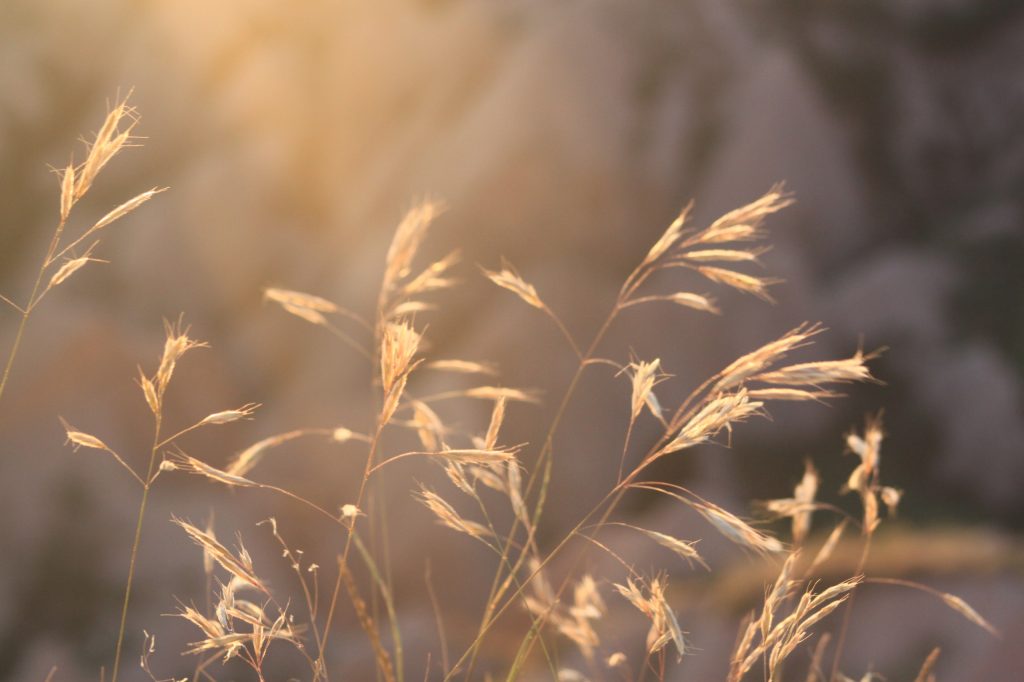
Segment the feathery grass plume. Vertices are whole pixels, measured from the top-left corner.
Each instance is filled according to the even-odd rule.
[[[177,615],[196,626],[205,635],[203,639],[189,644],[189,649],[183,653],[196,654],[206,651],[218,649],[224,652],[224,663],[236,655],[248,637],[243,633],[229,633],[225,630],[225,626],[217,619],[206,617],[192,606],[184,606]]]
[[[873,379],[865,362],[877,356],[873,354],[866,355],[859,349],[851,358],[838,360],[802,363],[785,367],[753,377],[751,380],[786,386],[818,386],[828,383],[844,383],[860,381],[869,381]]]
[[[515,459],[518,448],[501,448],[489,449],[467,448],[449,448],[430,452],[422,453],[427,455],[457,462],[461,464],[472,464],[489,465],[499,463],[506,463]]]
[[[436,360],[428,362],[424,365],[425,368],[456,373],[469,374],[480,374],[493,376],[497,374],[497,370],[493,365],[486,363],[455,359],[449,359],[445,360]]]
[[[442,290],[454,287],[457,281],[444,275],[455,265],[459,262],[461,256],[458,251],[454,251],[443,258],[429,265],[418,275],[402,287],[402,295],[408,296]]]
[[[178,525],[192,541],[198,545],[214,559],[221,567],[243,583],[261,592],[269,597],[270,593],[253,569],[253,561],[239,537],[238,557],[231,554],[224,546],[219,543],[213,533],[202,530],[189,522],[172,516],[171,521]]]
[[[472,477],[474,481],[503,494],[507,494],[508,490],[507,483],[501,476],[488,465],[471,465],[466,467],[466,472]],[[515,460],[508,460],[511,462]]]
[[[269,596],[270,592],[265,585],[254,573],[251,557],[239,539],[238,556],[234,555],[218,541],[214,535],[198,528],[184,520],[175,517],[171,520],[184,530],[189,537],[206,552],[223,568],[235,578]]]
[[[528,529],[532,526],[530,516],[523,497],[522,480],[520,466],[517,461],[511,460],[506,463],[506,471],[507,491],[510,503],[516,518]]]
[[[781,337],[737,359],[720,372],[718,381],[714,385],[713,391],[722,391],[736,386],[761,373],[770,366],[784,359],[789,352],[807,345],[807,340],[822,332],[823,328],[818,324],[804,323],[791,330]]]
[[[89,146],[87,157],[71,181],[74,189],[67,203],[72,204],[86,194],[102,168],[120,151],[134,139],[132,133],[139,120],[136,108],[128,105],[126,98],[116,104],[107,115],[102,126]],[[127,124],[124,130],[120,129],[125,120]],[[61,184],[69,184],[66,178]]]
[[[154,377],[153,382],[156,388],[158,397],[161,402],[167,387],[172,377],[178,361],[189,351],[196,348],[207,348],[209,344],[191,339],[188,335],[191,327],[183,327],[180,319],[175,323],[164,321],[166,339],[158,368]]]
[[[154,188],[141,193],[117,206],[102,217],[87,230],[85,234],[89,235],[109,225],[132,212],[148,201],[154,196],[164,191],[167,188]]]
[[[428,488],[421,486],[417,497],[437,518],[442,525],[476,538],[484,538],[492,535],[491,531],[481,524],[465,519],[459,515],[449,503]]]
[[[881,445],[884,435],[880,416],[878,417],[869,417],[865,425],[863,437],[854,432],[849,433],[846,438],[847,448],[861,459],[860,463],[851,474],[847,482],[847,486],[850,490],[858,492],[864,491],[877,471],[879,462]]]
[[[380,418],[382,424],[388,423],[397,408],[409,375],[420,362],[413,362],[421,341],[421,335],[405,322],[387,323],[384,328],[381,340],[380,368],[384,400]]]
[[[188,473],[204,476],[210,479],[229,486],[248,487],[257,487],[258,484],[240,475],[218,469],[180,451],[171,454],[165,462],[170,464],[170,469],[184,471]]]
[[[763,414],[763,402],[750,400],[746,388],[735,392],[723,394],[708,401],[683,425],[672,439],[650,459],[650,461],[667,454],[707,442],[713,438],[724,429],[730,428],[731,424],[744,421],[753,416]]]
[[[506,409],[507,400],[507,396],[500,396],[495,401],[487,431],[484,440],[484,449],[493,449],[497,446],[497,442],[500,430],[503,423]]]
[[[389,393],[397,381],[409,371],[412,360],[418,350],[422,336],[407,323],[401,323],[390,323],[386,325],[382,339],[381,358],[381,368],[382,386],[385,393]]]
[[[71,426],[65,419],[59,418],[66,432],[67,442],[71,444],[74,451],[77,451],[80,447],[109,451],[108,446],[100,439],[92,435],[80,431]]]
[[[512,401],[532,403],[540,403],[539,396],[532,392],[508,387],[480,386],[468,389],[463,393],[464,397],[487,400],[497,400],[502,398]]]
[[[783,603],[790,595],[797,584],[791,578],[797,561],[799,557],[799,550],[794,550],[787,556],[773,585],[766,596],[761,616],[756,622],[762,638],[767,639],[774,623],[775,614],[781,607]]]
[[[146,376],[141,367],[136,367],[139,375],[136,381],[143,392],[145,400],[153,415],[159,414],[161,409],[161,402],[155,386],[152,380]]]
[[[426,200],[410,209],[399,224],[386,256],[386,263],[382,289],[385,293],[392,291],[400,280],[407,276],[427,230],[435,218],[445,209],[439,201]]]
[[[664,419],[659,401],[653,392],[655,386],[669,377],[660,371],[660,358],[649,362],[634,361],[626,368],[631,378],[632,391],[631,398],[631,422],[636,420],[646,405],[653,415],[660,420]]]
[[[332,302],[321,297],[301,292],[278,288],[265,288],[263,297],[265,301],[271,301],[279,304],[284,310],[313,324],[326,325],[327,323],[324,313],[332,314],[340,311],[339,307]]]
[[[702,514],[717,530],[736,544],[759,553],[776,553],[784,551],[784,546],[778,539],[757,530],[736,516],[716,505],[706,503],[692,503],[693,508]]]
[[[400,319],[412,317],[418,313],[437,310],[439,306],[420,301],[409,300],[407,301],[402,301],[392,307],[386,319]]]
[[[714,299],[707,295],[692,293],[694,292],[676,292],[667,296],[667,300],[681,306],[716,314],[721,313]]]
[[[83,255],[79,257],[71,259],[66,259],[59,269],[54,272],[47,286],[47,290],[55,288],[68,279],[76,272],[90,262],[108,262],[98,259],[92,258],[91,254],[99,242],[95,242],[88,247]]]
[[[199,426],[213,424],[217,425],[229,423],[249,418],[261,405],[257,403],[247,403],[239,408],[213,413],[205,417],[199,422]]]
[[[801,480],[794,489],[794,500],[803,507],[795,512],[792,521],[792,532],[794,543],[800,545],[805,540],[810,530],[812,521],[812,508],[817,492],[819,481],[819,476],[812,462],[808,458],[805,462],[805,471]]]
[[[962,615],[968,620],[979,627],[985,630],[997,638],[1001,636],[999,630],[983,617],[972,607],[968,603],[958,596],[948,593],[941,593],[940,595],[943,602],[948,606]]]
[[[813,401],[818,402],[839,397],[842,394],[827,390],[810,390],[790,388],[753,388],[748,390],[748,394],[750,398],[764,401],[772,400],[785,401]]]
[[[467,495],[476,498],[476,492],[467,476],[466,467],[457,462],[446,462],[444,466],[445,473],[456,488]]]
[[[198,627],[204,638],[196,642],[192,642],[184,653],[191,654],[201,654],[208,651],[217,651],[223,654],[222,663],[239,656],[263,678],[261,669],[269,646],[274,641],[285,641],[292,644],[301,651],[302,647],[298,631],[284,609],[272,621],[267,615],[264,608],[250,601],[235,598],[234,592],[236,588],[230,583],[225,585],[216,608],[216,619],[207,617],[191,606],[182,606],[177,615]],[[244,626],[249,631],[241,631]]]
[[[782,616],[782,607],[788,600],[799,582],[792,579],[798,552],[794,552],[786,559],[772,588],[767,594],[760,615],[747,621],[730,661],[729,682],[737,682],[747,674],[758,660],[765,660],[765,678],[771,682],[781,682],[782,663],[809,637],[811,629],[845,602],[854,588],[862,582],[862,577],[858,576],[831,586],[816,594],[812,588],[806,589],[788,615]]]
[[[805,460],[805,471],[801,480],[795,487],[793,497],[769,500],[757,503],[772,519],[790,517],[792,521],[792,529],[793,541],[795,545],[801,545],[809,532],[819,480],[817,472],[810,460]]]
[[[672,247],[676,245],[683,234],[685,225],[693,206],[693,201],[684,207],[662,235],[651,248],[639,267],[643,267],[652,264],[666,254]]]
[[[672,497],[692,508],[700,514],[723,535],[738,545],[760,554],[770,554],[784,551],[785,547],[778,539],[757,530],[738,517],[710,502],[700,499],[693,499],[666,488],[675,486],[665,483],[631,483],[629,488],[651,491]]]
[[[70,443],[75,453],[82,447],[104,451],[113,457],[115,461],[131,474],[133,478],[145,488],[148,484],[119,454],[97,437],[77,430],[61,417],[58,417],[66,433],[66,443]]]
[[[764,253],[766,249],[752,249],[748,250],[730,249],[701,249],[679,253],[678,257],[691,261],[698,262],[750,262],[757,263],[760,255]]]
[[[74,164],[71,161],[61,175],[60,194],[60,220],[64,223],[68,218],[75,200],[74,192],[76,173]]]
[[[493,271],[482,269],[485,276],[498,286],[510,291],[515,294],[526,303],[538,309],[545,310],[546,306],[539,296],[533,285],[523,280],[521,276],[506,264],[500,271]]]
[[[751,294],[768,302],[774,302],[774,298],[768,293],[768,287],[781,281],[774,278],[759,277],[723,268],[708,266],[697,266],[697,271],[711,281],[728,286],[742,292]]]
[[[642,589],[629,577],[626,585],[615,583],[614,586],[622,596],[652,621],[647,637],[647,654],[653,654],[661,650],[670,642],[674,642],[679,660],[689,651],[685,644],[682,631],[674,613],[666,600],[667,578],[663,575],[659,575],[646,583],[648,596],[644,596]]]
[[[880,521],[878,509],[880,489],[878,481],[881,444],[884,436],[880,416],[869,417],[864,428],[863,437],[853,432],[846,436],[847,447],[859,457],[860,462],[850,475],[842,492],[856,492],[861,498],[864,513],[863,524],[864,534],[872,535]]]
[[[692,569],[694,561],[710,572],[710,568],[697,551],[695,546],[699,540],[689,541],[685,541],[666,534],[651,530],[646,529],[628,524],[622,524],[627,527],[632,528],[642,533],[662,546],[670,550],[685,560]]]
[[[707,228],[689,240],[693,244],[713,244],[754,240],[762,237],[761,227],[766,217],[793,204],[794,200],[785,192],[782,184],[776,184],[764,195],[751,203],[726,213],[715,221]]]
[[[542,619],[558,633],[573,642],[579,649],[588,662],[594,662],[594,651],[601,641],[593,625],[593,621],[599,620],[605,613],[606,607],[591,576],[586,575],[574,586],[574,598],[572,607],[559,602],[545,579],[536,577],[531,583],[533,594],[524,597],[523,603],[527,611],[537,618]]]

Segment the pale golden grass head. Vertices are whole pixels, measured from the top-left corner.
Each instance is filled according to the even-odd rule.
[[[509,265],[505,265],[500,271],[483,270],[484,274],[496,285],[513,293],[530,306],[540,309],[544,309],[545,305],[533,285],[527,282]]]
[[[182,519],[174,518],[173,522],[183,529],[191,539],[213,558],[215,562],[228,572],[231,576],[269,596],[269,591],[266,586],[256,575],[254,571],[251,557],[239,539],[238,548],[236,554],[232,553],[217,540],[213,533],[202,530]]]
[[[410,209],[400,223],[387,253],[383,289],[388,292],[395,287],[399,280],[407,276],[421,244],[431,223],[444,209],[443,203],[432,200],[427,200]]]

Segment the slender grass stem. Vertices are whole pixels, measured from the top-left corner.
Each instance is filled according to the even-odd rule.
[[[126,625],[128,610],[138,554],[141,541],[141,533],[150,490],[154,479],[153,475],[156,462],[160,439],[161,415],[157,413],[156,417],[154,439],[144,484],[142,498],[139,506],[126,583],[112,673],[111,682],[117,681]]]

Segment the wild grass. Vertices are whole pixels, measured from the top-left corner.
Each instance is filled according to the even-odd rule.
[[[192,350],[205,347],[181,321],[169,324],[153,371],[136,379],[153,421],[151,446],[142,457],[123,456],[98,436],[63,422],[69,444],[109,454],[139,488],[139,501],[111,664],[111,682],[119,680],[126,631],[148,626],[128,619],[149,494],[161,476],[191,474],[244,495],[250,488],[266,491],[313,512],[322,522],[322,541],[340,546],[330,567],[311,563],[282,536],[274,519],[264,522],[296,579],[290,595],[260,576],[239,532],[233,547],[219,540],[212,523],[204,529],[183,518],[172,520],[201,550],[207,589],[204,609],[182,594],[176,614],[195,629],[195,639],[184,652],[198,657],[191,680],[216,680],[229,660],[243,661],[257,680],[278,679],[282,672],[267,662],[289,647],[306,666],[288,677],[318,681],[352,679],[330,653],[339,636],[339,609],[351,606],[380,680],[444,679],[662,680],[678,671],[684,678],[698,622],[680,623],[672,596],[670,567],[646,575],[601,538],[606,528],[623,527],[676,554],[690,570],[715,572],[716,566],[701,554],[700,538],[682,537],[629,523],[618,511],[626,496],[646,496],[694,513],[713,532],[778,567],[761,606],[744,618],[728,666],[728,681],[795,679],[786,669],[800,649],[811,662],[802,678],[812,682],[849,680],[840,668],[857,593],[873,584],[927,591],[960,616],[996,635],[996,629],[961,598],[897,577],[864,574],[884,508],[893,514],[903,493],[882,481],[880,455],[885,434],[879,416],[844,437],[856,462],[843,487],[858,503],[856,514],[815,500],[822,480],[810,461],[791,496],[758,503],[765,518],[791,520],[789,537],[776,537],[755,522],[673,481],[652,478],[655,462],[684,457],[698,447],[722,445],[745,422],[766,417],[775,401],[815,403],[836,399],[843,383],[874,381],[869,364],[876,354],[859,351],[848,357],[793,362],[789,356],[812,345],[825,328],[806,322],[746,353],[697,385],[679,404],[666,404],[658,393],[673,378],[662,372],[662,358],[615,358],[602,349],[609,331],[629,307],[670,305],[693,317],[722,314],[723,306],[705,290],[720,286],[769,301],[776,279],[747,271],[763,254],[767,219],[794,203],[781,184],[705,226],[694,222],[686,206],[625,279],[593,338],[580,342],[537,290],[508,263],[483,273],[470,287],[493,282],[553,323],[576,358],[576,368],[558,400],[548,403],[549,426],[528,443],[507,443],[502,432],[507,413],[539,399],[528,390],[508,386],[493,364],[430,356],[426,322],[440,295],[455,286],[459,253],[420,264],[420,249],[443,206],[431,200],[418,204],[401,220],[386,256],[375,316],[370,321],[324,297],[278,288],[265,289],[263,298],[315,327],[327,330],[374,371],[368,394],[375,417],[359,431],[337,426],[298,428],[261,439],[220,469],[183,451],[177,441],[192,431],[252,419],[258,404],[224,409],[182,426],[165,423],[164,401],[179,362]],[[451,483],[442,489],[408,481],[408,490],[441,525],[492,552],[496,567],[472,637],[454,640],[443,628],[448,605],[437,602],[429,569],[424,581],[435,609],[439,647],[426,662],[405,660],[401,614],[386,550],[402,519],[387,517],[388,504],[377,484],[381,472],[410,457],[431,460]],[[628,425],[620,443],[590,454],[617,464],[618,478],[560,539],[542,533],[558,451],[554,443],[584,376],[598,366],[615,369],[608,389],[628,396]],[[9,302],[22,315],[0,385],[1,398],[29,317],[45,295],[93,259],[100,230],[159,192],[151,189],[120,205],[75,238],[62,241],[71,212],[106,163],[131,141],[137,114],[123,100],[112,109],[82,163],[61,170],[59,222],[24,306]],[[262,481],[262,464],[281,445],[310,437],[362,449],[361,477],[354,496],[323,506],[286,487]],[[622,599],[648,620],[642,659],[603,646],[610,601]],[[512,611],[529,614],[513,654],[499,671],[479,658],[488,639]],[[860,533],[861,553],[857,568],[843,580],[826,584],[815,577],[843,535],[855,527]],[[448,400],[486,401],[491,407],[488,422],[468,433],[445,422],[434,406]],[[409,384],[423,371],[458,373],[479,381],[469,388],[416,397]],[[580,569],[592,551],[608,555],[621,570],[615,575],[593,576]],[[821,511],[840,518],[825,540],[812,548],[809,534]],[[415,434],[419,448],[387,452],[383,436],[392,430]],[[651,276],[673,270],[670,280],[689,284],[665,295],[652,290]],[[643,419],[657,425],[660,436],[640,442],[635,426]],[[149,657],[156,643],[147,636],[141,669],[156,681]],[[938,649],[923,662],[917,680],[931,680]],[[576,669],[562,664],[571,648],[578,652]],[[563,579],[553,584],[550,568],[558,558]]]

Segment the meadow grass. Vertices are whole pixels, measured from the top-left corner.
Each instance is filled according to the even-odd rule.
[[[502,430],[508,411],[539,397],[497,378],[495,366],[474,360],[430,357],[424,321],[445,291],[455,287],[459,253],[421,264],[418,253],[443,205],[431,200],[416,205],[402,218],[387,253],[374,317],[370,321],[321,296],[279,288],[266,288],[263,298],[310,324],[325,329],[374,368],[368,394],[375,416],[361,432],[345,427],[298,428],[261,439],[220,469],[183,451],[177,441],[196,430],[252,419],[258,404],[227,408],[185,425],[165,424],[164,401],[178,364],[193,349],[204,347],[181,321],[166,324],[164,343],[151,374],[140,369],[136,381],[153,421],[151,446],[143,458],[124,457],[94,434],[62,421],[71,447],[102,451],[131,474],[140,494],[111,666],[111,682],[120,678],[126,629],[147,625],[127,622],[149,494],[162,475],[192,474],[245,494],[246,488],[267,491],[312,511],[324,521],[323,540],[340,542],[333,566],[312,565],[283,538],[273,518],[265,522],[295,576],[296,593],[279,595],[257,572],[240,536],[233,548],[221,542],[214,529],[176,518],[174,522],[201,550],[208,594],[205,609],[181,603],[178,615],[197,630],[186,652],[197,657],[192,680],[215,680],[226,661],[243,661],[258,680],[274,679],[269,659],[284,646],[296,651],[310,681],[349,679],[344,669],[331,669],[329,651],[338,637],[339,608],[346,603],[353,609],[380,680],[455,679],[663,680],[677,669],[685,679],[686,658],[694,653],[688,637],[701,623],[680,624],[671,596],[669,570],[644,575],[601,538],[607,527],[625,528],[679,556],[692,571],[714,571],[717,567],[700,553],[699,538],[683,538],[628,522],[618,511],[626,496],[644,496],[686,509],[705,521],[709,529],[754,555],[772,558],[778,571],[761,604],[741,622],[726,679],[784,681],[795,651],[805,649],[810,663],[801,677],[811,682],[848,680],[839,667],[857,592],[872,583],[925,591],[968,620],[996,635],[996,629],[961,598],[897,577],[865,575],[869,553],[886,509],[893,514],[903,493],[882,481],[880,454],[885,432],[877,416],[844,437],[847,449],[857,457],[843,488],[857,501],[856,514],[816,501],[821,477],[810,461],[791,496],[759,503],[765,518],[790,520],[789,537],[777,538],[752,521],[673,481],[652,477],[653,464],[726,439],[741,423],[766,416],[774,402],[819,402],[837,399],[841,385],[874,380],[868,365],[876,355],[859,350],[846,358],[793,362],[790,355],[811,345],[824,330],[820,324],[802,322],[778,338],[754,348],[703,381],[675,406],[657,396],[667,376],[660,358],[610,357],[603,350],[604,341],[624,310],[637,306],[672,306],[689,315],[721,315],[723,307],[704,289],[723,286],[770,302],[775,279],[749,272],[764,251],[765,221],[794,202],[781,184],[706,225],[694,223],[690,206],[684,208],[625,279],[593,338],[576,339],[538,290],[506,262],[473,282],[501,287],[555,326],[575,358],[575,371],[551,410],[547,428],[530,445],[505,443]],[[426,576],[441,646],[425,670],[405,660],[401,616],[385,549],[400,519],[388,519],[377,481],[380,472],[409,457],[432,460],[451,483],[442,490],[409,482],[409,491],[440,524],[493,552],[496,567],[473,635],[464,642],[449,638],[443,626],[447,605],[439,603]],[[621,445],[593,455],[618,463],[617,479],[565,534],[553,541],[542,533],[556,456],[555,439],[585,374],[597,366],[615,369],[610,389],[628,394],[628,423]],[[82,162],[60,170],[60,219],[24,305],[4,298],[21,315],[0,383],[2,397],[30,316],[47,294],[92,260],[103,228],[150,200],[160,189],[139,193],[69,239],[64,232],[74,209],[105,165],[133,140],[136,112],[123,100],[111,110]],[[287,488],[261,481],[261,462],[286,443],[309,438],[362,447],[361,477],[355,495],[326,508]],[[621,598],[649,621],[641,660],[602,645],[609,602]],[[514,608],[530,617],[504,670],[481,669],[480,654],[499,623]],[[856,569],[844,579],[824,584],[816,576],[843,536],[858,530],[862,550]],[[435,406],[447,400],[487,401],[491,407],[488,422],[469,434],[445,423]],[[478,380],[470,387],[416,398],[409,380],[424,370],[461,374]],[[619,576],[592,576],[580,569],[590,552],[606,553],[622,570]],[[657,294],[650,278],[667,270],[687,273],[691,286]],[[388,452],[382,436],[390,430],[412,432],[420,443],[415,450]],[[813,518],[823,510],[841,518],[822,542],[810,541]],[[658,425],[659,437],[639,443],[634,428],[643,419]],[[938,649],[923,661],[917,680],[932,680]],[[154,642],[148,638],[141,662],[144,673],[159,680],[149,661]],[[553,584],[548,573],[557,557],[564,578]],[[577,650],[578,669],[563,665],[568,649]]]

